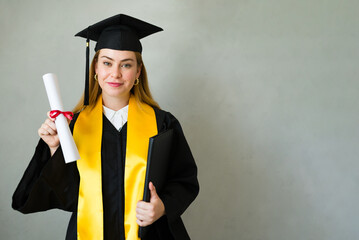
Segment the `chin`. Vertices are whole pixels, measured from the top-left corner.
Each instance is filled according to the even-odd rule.
[[[112,98],[121,98],[126,96],[126,97],[130,95],[130,91],[126,92],[122,91],[112,91],[104,92],[103,90],[102,94],[105,95],[106,95]]]

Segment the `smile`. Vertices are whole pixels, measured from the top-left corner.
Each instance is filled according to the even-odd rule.
[[[112,87],[121,87],[119,86],[123,85],[123,83],[109,82],[106,83]]]

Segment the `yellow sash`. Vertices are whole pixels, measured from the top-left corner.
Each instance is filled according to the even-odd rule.
[[[78,205],[77,234],[79,240],[99,240],[103,239],[103,211],[102,194],[101,161],[102,125],[102,96],[100,96],[93,110],[88,108],[81,112],[74,127],[73,135],[80,154],[81,159],[77,161],[77,165],[80,175],[80,183]],[[124,214],[125,226],[125,235],[126,239],[138,239],[138,226],[136,222],[136,206],[138,201],[142,200],[144,185],[147,160],[149,138],[157,134],[157,125],[154,110],[148,105],[143,103],[138,104],[132,94],[129,101],[127,129],[127,142],[125,168],[125,210]]]

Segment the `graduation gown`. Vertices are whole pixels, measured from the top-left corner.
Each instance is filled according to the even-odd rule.
[[[65,164],[60,146],[51,158],[49,149],[46,143],[40,139],[30,163],[25,172],[13,196],[12,208],[23,213],[32,213],[56,208],[72,212],[66,235],[67,240],[77,240],[77,207],[80,176],[75,162]],[[174,128],[175,134],[167,176],[166,184],[158,195],[164,203],[166,214],[152,224],[143,240],[150,240],[190,239],[180,217],[197,195],[199,191],[199,186],[197,178],[197,167],[178,120],[171,114],[162,110],[155,109],[158,133]],[[124,240],[124,167],[126,152],[127,122],[119,133],[103,114],[103,129],[101,153],[103,209],[104,213],[104,240],[120,239]],[[77,114],[69,125],[72,130],[78,115]]]

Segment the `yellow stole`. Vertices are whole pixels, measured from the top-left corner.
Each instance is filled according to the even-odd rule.
[[[102,96],[98,96],[100,97],[92,110],[88,107],[80,113],[73,130],[73,135],[80,154],[81,159],[77,161],[77,165],[80,175],[80,181],[78,205],[77,228],[77,235],[79,240],[99,240],[103,239],[103,213],[102,190],[101,163],[102,125]],[[146,104],[142,103],[138,104],[132,94],[129,101],[127,129],[127,140],[124,183],[125,203],[124,215],[125,225],[125,235],[126,239],[138,239],[138,226],[136,222],[136,206],[138,201],[142,200],[143,194],[147,160],[149,138],[157,134],[157,126],[155,114],[153,108]]]

